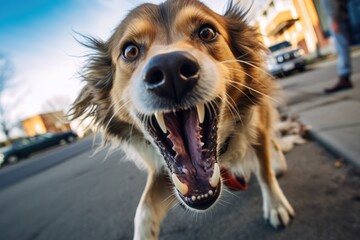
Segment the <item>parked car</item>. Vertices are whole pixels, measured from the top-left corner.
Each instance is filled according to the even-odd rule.
[[[300,48],[297,48],[291,45],[291,43],[287,41],[282,42],[278,43],[269,47],[270,54],[268,55],[267,68],[270,73],[275,76],[280,76],[294,70],[304,71],[306,64],[306,60],[304,56],[304,50]]]
[[[15,142],[14,142],[12,146],[0,152],[0,166],[4,164],[11,164],[17,162],[22,159],[29,157],[32,154],[39,151],[58,145],[62,145],[73,142],[78,138],[77,134],[71,131],[66,132],[58,133],[46,133],[41,135],[37,135],[33,137],[29,137],[21,139]]]

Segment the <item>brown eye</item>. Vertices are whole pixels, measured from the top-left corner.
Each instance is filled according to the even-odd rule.
[[[211,27],[209,26],[205,26],[201,28],[200,29],[198,35],[200,39],[206,42],[209,42],[215,39],[217,35],[216,31]]]
[[[123,52],[123,57],[126,59],[131,61],[136,59],[139,55],[140,51],[138,47],[137,46],[133,44],[128,44],[130,45],[126,46]]]

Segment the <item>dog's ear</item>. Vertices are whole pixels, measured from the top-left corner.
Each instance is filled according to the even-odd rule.
[[[110,92],[113,85],[113,78],[115,70],[115,67],[111,60],[110,45],[110,39],[108,42],[104,42],[91,37],[83,36],[86,41],[79,42],[92,50],[94,52],[86,56],[87,60],[80,74],[85,84],[79,95],[72,105],[71,109],[69,111],[68,116],[70,120],[79,119],[83,120],[87,118],[91,118],[91,125],[105,130],[105,144],[111,137],[116,137],[119,141],[134,139],[137,137],[143,140],[143,136],[141,132],[133,128],[130,124],[115,118],[114,117],[114,112],[113,105],[111,102]]]
[[[271,94],[272,90],[269,84],[263,84],[262,81],[271,81],[271,79],[264,69],[265,48],[260,39],[260,32],[254,27],[249,25],[247,18],[252,5],[247,9],[243,7],[238,3],[234,4],[232,0],[228,2],[227,10],[224,15],[230,39],[229,46],[236,59],[246,73],[243,94],[242,98],[237,102],[243,106],[250,106],[261,101],[262,98]]]
[[[239,2],[235,4],[230,0],[228,3],[227,8],[225,12],[224,17],[227,23],[227,29],[229,33],[231,50],[236,58],[243,61],[248,61],[257,66],[262,63],[262,57],[260,53],[265,50],[260,40],[260,34],[255,27],[250,26],[247,21],[247,17],[251,9],[252,5],[247,8],[241,6]]]
[[[88,36],[81,35],[85,41],[78,41],[83,45],[91,49],[94,52],[86,56],[87,60],[80,74],[85,85],[77,98],[74,102],[69,112],[69,116],[71,120],[79,118],[84,119],[88,117],[92,117],[95,124],[103,124],[105,117],[109,112],[108,108],[111,104],[109,96],[108,96],[113,83],[114,67],[112,62],[108,43]]]

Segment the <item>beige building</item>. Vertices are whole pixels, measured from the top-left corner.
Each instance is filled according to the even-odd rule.
[[[268,0],[266,3],[257,14],[256,20],[263,38],[265,45],[269,46],[282,41],[288,41],[292,43],[292,45],[302,47],[306,53],[311,56],[315,56],[329,52],[329,42],[324,33],[324,29],[325,27],[323,14],[319,8],[319,0]]]
[[[71,130],[69,123],[66,121],[66,117],[62,111],[58,111],[60,112],[53,112],[41,114],[30,117],[26,119],[21,122],[25,133],[28,136],[33,136],[39,134],[43,134],[47,132],[51,132],[55,133],[60,132],[67,131]]]

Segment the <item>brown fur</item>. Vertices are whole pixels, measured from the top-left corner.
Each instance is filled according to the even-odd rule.
[[[287,225],[294,212],[278,185],[272,166],[271,159],[283,159],[281,151],[272,150],[276,145],[272,128],[273,117],[271,100],[272,88],[272,81],[263,69],[263,58],[261,53],[264,49],[258,38],[257,31],[246,23],[245,13],[240,7],[229,2],[228,8],[223,16],[216,14],[197,0],[182,1],[169,0],[160,5],[144,4],[132,10],[116,29],[110,39],[105,42],[88,37],[85,45],[95,51],[88,61],[83,74],[85,86],[73,105],[72,118],[93,117],[93,123],[103,131],[107,141],[115,140],[126,150],[130,157],[136,158],[137,162],[146,167],[149,173],[147,184],[137,210],[135,221],[135,239],[154,239],[158,237],[160,223],[171,204],[162,204],[172,193],[172,182],[169,177],[172,173],[171,165],[162,159],[156,145],[144,128],[144,121],[152,115],[158,105],[142,101],[142,96],[133,96],[133,89],[148,61],[159,54],[180,50],[191,53],[201,62],[204,57],[217,68],[213,70],[220,78],[214,80],[206,66],[201,65],[204,78],[211,79],[211,95],[201,84],[202,78],[189,96],[174,107],[181,109],[193,106],[199,102],[207,102],[222,98],[222,103],[216,105],[219,109],[219,115],[217,137],[217,158],[220,165],[229,169],[232,173],[243,176],[248,179],[250,170],[255,172],[262,188],[264,200],[264,217],[270,220],[273,226]],[[201,26],[210,23],[215,27],[218,34],[216,40],[210,43],[199,41],[196,30]],[[123,49],[129,42],[135,42],[141,45],[142,56],[135,61],[127,62],[122,59]],[[181,182],[191,181],[185,175],[178,175]],[[278,171],[284,171],[287,167],[282,163],[282,168]],[[189,188],[194,182],[187,182]],[[251,159],[257,157],[258,161]]]

